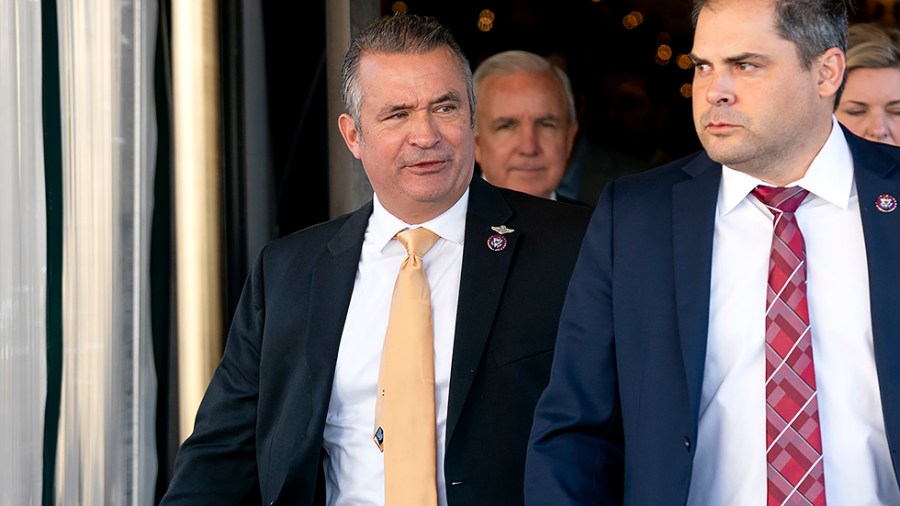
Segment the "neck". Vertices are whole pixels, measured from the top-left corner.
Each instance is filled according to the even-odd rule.
[[[733,169],[746,173],[774,186],[785,187],[805,176],[808,169],[827,141],[831,133],[833,125],[829,114],[827,122],[822,120],[816,121],[814,126],[804,135],[796,137],[790,149],[780,153],[774,152],[747,162],[732,166]]]

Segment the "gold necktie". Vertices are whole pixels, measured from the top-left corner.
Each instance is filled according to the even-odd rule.
[[[422,506],[437,505],[436,465],[436,435],[433,325],[429,286],[422,259],[440,236],[424,228],[402,230],[396,237],[406,248],[408,256],[403,262],[394,287],[387,330],[383,348],[376,403],[375,441],[384,454],[385,492],[385,506]]]

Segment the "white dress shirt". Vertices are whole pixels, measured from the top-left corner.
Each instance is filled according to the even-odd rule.
[[[874,357],[866,255],[859,206],[875,203],[859,202],[853,175],[853,161],[842,131],[834,119],[831,135],[803,178],[787,186],[801,186],[810,193],[795,214],[806,243],[809,306],[823,450],[826,497],[829,505],[900,505],[900,496],[887,443]],[[766,503],[765,350],[765,313],[768,269],[774,216],[748,192],[764,182],[724,166],[718,199],[714,238],[708,344],[700,408],[699,432],[688,505],[761,505]]]
[[[384,504],[384,457],[373,441],[377,382],[393,287],[402,262],[408,254],[394,235],[405,228],[426,227],[441,237],[423,259],[431,290],[435,345],[435,390],[437,433],[437,473],[439,504],[447,505],[444,477],[444,456],[449,383],[461,271],[468,190],[453,207],[434,219],[422,224],[407,224],[390,214],[375,197],[373,212],[368,222],[353,291],[341,339],[324,434],[326,493],[328,505],[353,506]]]

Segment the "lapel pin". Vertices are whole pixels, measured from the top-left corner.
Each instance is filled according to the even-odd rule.
[[[489,237],[487,241],[487,245],[490,250],[497,252],[504,250],[507,245],[507,239],[503,235],[499,234],[494,234]]]
[[[897,200],[894,196],[887,194],[883,194],[878,196],[875,203],[878,210],[884,213],[890,213],[896,210],[898,205]]]
[[[496,234],[490,236],[487,240],[487,245],[490,250],[497,252],[504,250],[508,244],[507,240],[503,235],[514,232],[514,229],[509,228],[504,225],[492,226],[491,228]]]

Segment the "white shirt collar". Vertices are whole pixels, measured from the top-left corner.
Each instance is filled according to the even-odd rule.
[[[803,177],[787,186],[800,186],[817,196],[843,209],[847,209],[854,189],[853,180],[853,160],[845,137],[835,117],[832,115],[832,130],[826,142],[814,159]],[[757,185],[769,185],[754,177],[723,165],[722,181],[719,197],[719,214],[727,214],[737,206]]]
[[[435,218],[420,224],[408,224],[393,215],[384,208],[376,194],[373,199],[373,212],[370,218],[368,232],[373,243],[379,246],[379,251],[383,251],[397,233],[407,228],[425,227],[439,235],[442,239],[460,244],[464,244],[465,226],[465,219],[468,205],[469,189],[467,189],[460,199],[449,209]]]

